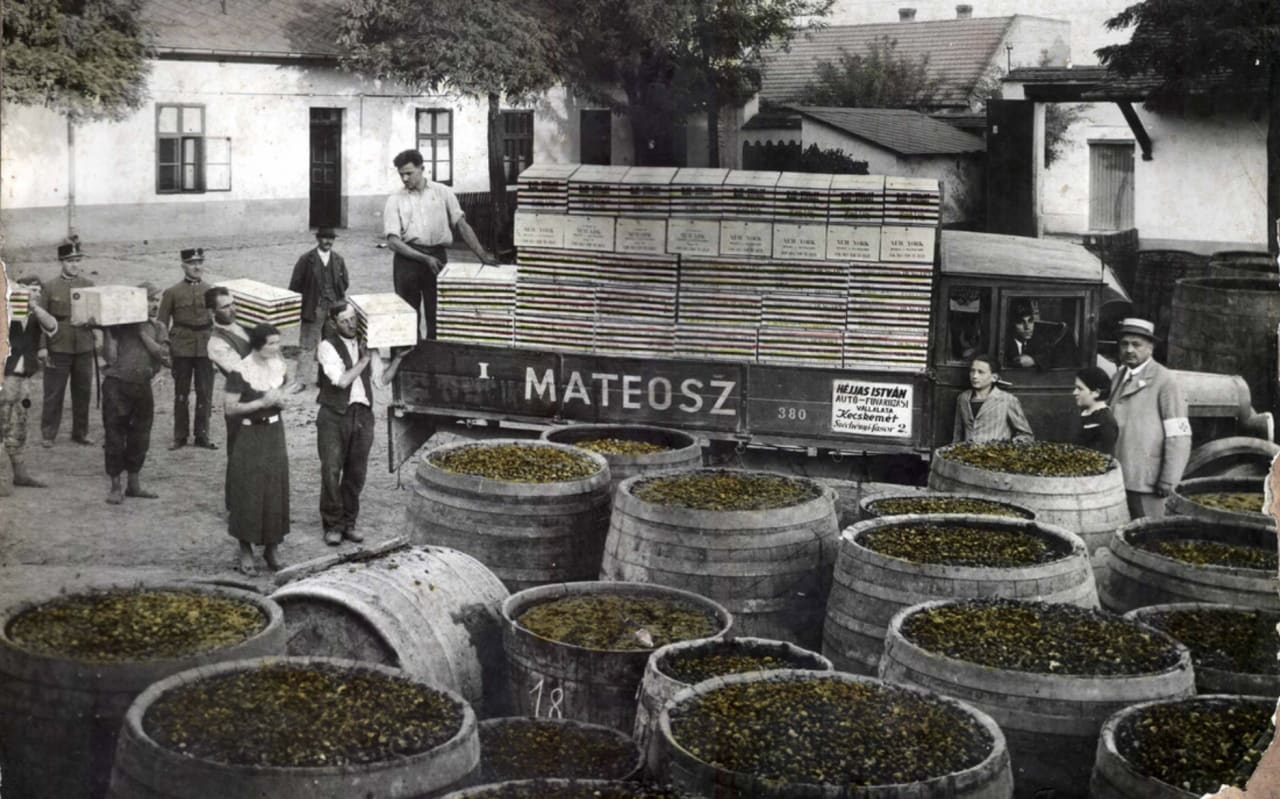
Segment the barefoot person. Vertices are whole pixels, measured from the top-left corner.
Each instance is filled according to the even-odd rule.
[[[281,355],[279,330],[270,324],[258,324],[249,333],[250,352],[227,378],[224,411],[230,422],[241,425],[230,453],[230,475],[227,487],[229,503],[229,533],[240,542],[239,570],[248,576],[255,572],[252,544],[262,545],[265,562],[274,571],[281,567],[277,547],[290,530],[289,469],[285,435],[281,412],[284,402],[287,365]]]
[[[157,320],[162,292],[148,282],[139,286],[147,290],[148,322],[104,327],[104,354],[106,362],[101,390],[104,433],[105,470],[112,483],[106,501],[111,504],[120,504],[126,496],[136,498],[156,498],[156,494],[143,488],[140,482],[140,473],[149,449],[154,410],[152,381],[162,368],[171,364],[166,327]]]
[[[1032,441],[1033,432],[1017,397],[1000,389],[996,384],[999,378],[992,357],[979,354],[972,359],[969,372],[971,388],[961,393],[956,401],[953,441],[984,442],[1008,440],[1019,441]]]
[[[25,459],[31,382],[41,367],[41,360],[37,357],[42,336],[54,336],[58,330],[58,321],[42,307],[42,286],[36,276],[24,276],[16,281],[29,291],[28,316],[22,321],[10,319],[8,334],[9,351],[4,364],[4,381],[0,385],[0,438],[11,462],[14,486],[43,488],[46,484],[29,473]]]

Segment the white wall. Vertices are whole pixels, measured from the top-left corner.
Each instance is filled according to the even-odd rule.
[[[1101,46],[1128,41],[1131,31],[1112,32],[1105,30],[1104,21],[1132,4],[1133,0],[1021,0],[968,0],[975,17],[989,17],[1025,14],[1069,21],[1071,25],[1070,51],[1075,64],[1081,65],[1098,63],[1093,51]],[[955,18],[955,8],[959,0],[904,0],[892,3],[863,0],[837,0],[827,21],[834,24],[886,23],[898,21],[898,7],[913,7],[917,9],[916,19],[920,21]]]

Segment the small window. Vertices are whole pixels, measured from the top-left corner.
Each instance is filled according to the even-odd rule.
[[[501,111],[502,125],[502,144],[505,180],[508,185],[514,185],[520,173],[533,163],[533,111]]]
[[[1007,295],[1005,299],[1004,335],[1002,343],[1001,362],[1006,369],[1079,369],[1079,334],[1081,321],[1082,299],[1077,297],[1022,295]]]
[[[948,298],[947,320],[948,330],[948,360],[966,362],[976,355],[989,352],[991,347],[992,289],[970,286],[952,286]]]
[[[436,182],[452,185],[452,111],[448,109],[419,109],[417,113],[417,149],[422,153],[425,169],[429,178]]]
[[[208,145],[205,136],[205,110],[202,106],[184,105],[157,105],[156,141],[156,193],[197,193],[209,190],[230,190],[230,139],[218,139],[213,161],[209,161]],[[214,166],[214,184],[209,186],[209,167]]]

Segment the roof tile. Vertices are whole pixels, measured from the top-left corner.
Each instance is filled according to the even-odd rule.
[[[962,131],[953,126],[917,112],[904,109],[891,109],[791,106],[794,111],[905,156],[948,155],[984,152],[985,144],[982,138]]]
[[[158,48],[229,53],[250,53],[275,56],[298,55],[335,57],[340,53],[336,41],[343,10],[338,0],[172,0],[147,0],[142,16],[153,35],[152,44]]]

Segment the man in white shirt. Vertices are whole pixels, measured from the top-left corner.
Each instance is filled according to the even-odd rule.
[[[486,251],[467,222],[458,201],[448,186],[429,180],[424,173],[422,154],[416,150],[407,150],[398,154],[393,161],[404,187],[389,196],[384,209],[384,229],[388,245],[393,253],[393,283],[395,293],[416,309],[420,332],[425,309],[428,339],[436,339],[437,277],[447,262],[447,246],[453,242],[455,231],[484,265],[497,265],[497,259]]]
[[[240,363],[250,352],[248,333],[236,320],[236,301],[230,290],[222,286],[216,286],[206,290],[204,297],[205,307],[210,311],[212,319],[212,332],[206,347],[207,355],[224,379],[232,372],[237,370]],[[225,489],[225,485],[229,483],[231,450],[237,433],[241,427],[240,420],[224,416],[225,423],[227,464],[224,484],[224,505],[229,509],[229,494]]]
[[[28,291],[28,312],[26,318],[20,321],[9,318],[7,353],[4,365],[4,379],[0,386],[0,436],[11,465],[13,486],[44,487],[45,483],[32,475],[27,469],[24,455],[27,436],[28,413],[30,406],[30,383],[46,361],[37,355],[41,348],[42,335],[52,337],[58,332],[58,321],[42,305],[42,284],[36,276],[25,276],[16,281]],[[0,484],[0,496],[6,496],[10,490],[10,485]]]

